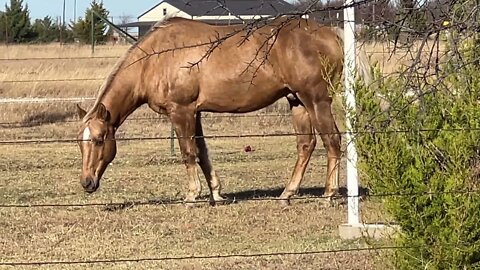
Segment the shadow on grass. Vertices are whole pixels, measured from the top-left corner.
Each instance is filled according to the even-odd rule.
[[[283,188],[275,188],[273,189],[257,189],[228,193],[224,193],[223,196],[227,199],[226,204],[238,203],[239,201],[258,200],[276,200],[283,191]],[[152,199],[144,201],[127,201],[123,203],[117,204],[106,205],[104,209],[106,211],[116,211],[123,210],[142,205],[175,205],[184,204],[183,199],[170,199],[161,198],[157,199]],[[316,188],[315,186],[310,188],[301,188],[296,196],[305,197],[318,197],[323,195],[325,190],[323,187]],[[343,199],[347,198],[347,190],[344,186],[339,189],[339,194],[338,198]],[[209,196],[201,196],[195,204],[200,205],[208,203]],[[359,194],[360,198],[368,195],[368,190],[363,187],[359,187]]]
[[[74,117],[74,112],[39,112],[32,115],[27,116],[20,122],[0,123],[0,127],[5,128],[19,128],[32,127],[39,126],[47,124],[51,124],[60,122],[64,122],[68,119]]]

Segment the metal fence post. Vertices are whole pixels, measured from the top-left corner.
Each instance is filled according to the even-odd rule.
[[[175,138],[175,131],[173,127],[173,125],[171,125],[171,130],[170,141],[171,155],[172,157],[175,156],[174,142]]]

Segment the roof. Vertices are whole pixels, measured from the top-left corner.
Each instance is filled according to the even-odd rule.
[[[295,10],[296,7],[283,0],[264,0],[260,1],[256,0],[164,0],[137,17],[139,18],[148,13],[159,5],[164,2],[169,4],[187,13],[192,16],[211,16],[228,15],[229,11],[233,15],[271,15],[273,16]]]
[[[198,21],[204,22],[213,25],[226,25],[243,24],[243,21],[242,21],[238,19],[227,20],[229,19],[215,20],[210,20],[207,19],[203,20],[195,20]],[[140,22],[132,22],[124,24],[116,25],[119,27],[125,28],[126,27],[150,27],[157,23],[159,21],[144,21]],[[250,20],[243,20],[247,22]]]

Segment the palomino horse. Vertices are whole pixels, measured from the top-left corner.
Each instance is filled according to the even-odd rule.
[[[79,116],[83,119],[79,137],[79,144],[83,159],[81,181],[83,188],[90,193],[97,190],[101,178],[108,164],[114,159],[116,152],[115,132],[132,112],[145,103],[157,113],[167,115],[175,128],[188,176],[188,190],[185,201],[194,202],[201,192],[201,185],[197,169],[197,161],[207,181],[212,202],[225,200],[220,193],[221,184],[211,164],[203,134],[200,112],[217,112],[244,113],[261,109],[284,97],[288,97],[293,117],[293,123],[297,136],[298,157],[292,175],[280,197],[281,201],[288,204],[289,198],[297,192],[316,143],[315,130],[319,133],[327,152],[328,161],[325,196],[333,196],[338,189],[338,180],[341,138],[331,111],[332,99],[327,88],[341,77],[343,66],[343,52],[341,35],[334,29],[319,25],[311,20],[282,18],[271,21],[252,32],[243,31],[242,26],[213,26],[200,22],[179,18],[172,18],[155,25],[148,34],[128,50],[105,81],[92,108],[87,112],[78,107]]]

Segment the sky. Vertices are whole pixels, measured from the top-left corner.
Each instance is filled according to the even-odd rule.
[[[103,0],[104,5],[110,12],[110,16],[113,16],[115,21],[121,16],[128,15],[132,16],[134,20],[141,14],[160,2],[162,0]],[[48,15],[55,19],[62,16],[64,0],[24,0],[24,3],[28,4],[31,19],[34,20],[38,18],[43,18]],[[90,6],[91,0],[65,0],[66,23],[74,19],[74,5],[76,1],[76,17],[83,17],[86,9]],[[0,0],[1,5],[0,10],[5,10],[5,4],[10,2],[10,0]]]

